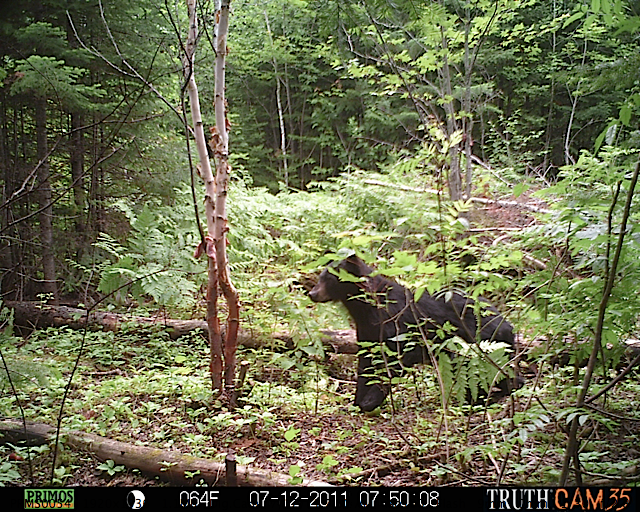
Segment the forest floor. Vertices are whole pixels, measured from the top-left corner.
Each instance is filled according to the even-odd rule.
[[[270,355],[250,350],[240,351],[239,360],[251,360],[250,378],[239,408],[231,411],[209,400],[206,343],[201,339],[171,341],[156,333],[92,333],[67,400],[65,428],[90,432],[122,441],[147,445],[219,461],[232,449],[240,464],[291,476],[290,484],[296,484],[299,477],[339,485],[376,486],[490,486],[499,484],[552,485],[557,479],[564,452],[566,422],[556,412],[571,405],[572,395],[560,396],[561,383],[572,378],[573,368],[549,368],[537,380],[531,375],[522,389],[497,403],[472,407],[451,404],[444,413],[433,369],[424,366],[401,386],[394,387],[393,397],[374,413],[362,414],[352,403],[355,385],[355,356],[334,355],[327,364],[312,361],[300,369],[285,370],[271,363]],[[622,473],[637,483],[640,466],[637,372],[611,392],[605,407],[584,421],[582,455],[586,480],[604,485],[615,481]],[[70,373],[81,334],[64,330],[35,332],[20,348],[56,366],[61,379],[44,394],[38,388],[21,392],[28,419],[54,424],[66,378]],[[166,485],[154,477],[116,465],[110,471],[90,454],[62,449],[58,482],[67,486],[129,486]],[[472,219],[487,227],[525,227],[533,220],[524,210],[491,206],[474,212]],[[51,452],[44,449],[32,452],[34,481],[24,460],[15,465],[22,477],[9,485],[46,485],[50,474]],[[0,416],[10,416],[10,403],[0,408]]]
[[[301,469],[299,476],[336,485],[375,486],[497,486],[499,474],[503,484],[550,485],[561,464],[563,435],[561,423],[551,421],[523,444],[515,443],[506,453],[503,442],[514,432],[494,425],[508,423],[513,407],[524,412],[528,397],[507,398],[487,410],[480,407],[462,410],[455,407],[449,413],[446,427],[436,398],[423,397],[419,406],[408,402],[417,399],[406,391],[397,393],[395,413],[388,404],[375,414],[364,414],[346,403],[352,398],[353,384],[343,384],[339,396],[318,395],[318,412],[310,402],[308,411],[294,411],[286,404],[268,408],[274,424],[260,426],[260,420],[238,427],[248,415],[224,410],[207,412],[212,416],[224,416],[228,426],[201,437],[199,448],[218,460],[230,450],[239,455],[239,462],[248,461],[250,467],[284,473],[294,465]],[[134,428],[121,421],[112,437],[189,454],[194,452],[193,443],[185,442],[185,436],[199,436],[197,425],[184,426],[184,405],[180,399],[163,405],[173,412],[158,411],[157,422],[152,421],[144,428]],[[626,466],[626,475],[634,477],[628,465],[630,461],[640,461],[637,424],[625,418],[612,431],[597,425],[591,434],[592,446],[585,445],[583,456],[587,462],[597,459],[612,468]],[[120,466],[112,476],[98,468],[100,462],[88,453],[81,454],[63,450],[62,462],[71,470],[63,482],[67,486],[130,486],[171,485]],[[636,415],[632,390],[617,393],[616,404],[627,403],[626,410],[612,409],[610,414],[632,418]],[[50,457],[44,454],[34,460],[35,473],[43,476],[49,473]],[[587,471],[589,481],[604,485],[615,482],[611,475]],[[165,437],[165,442],[157,442],[161,425],[173,424],[183,426]],[[283,433],[288,431],[296,432],[290,442]],[[22,468],[25,485],[28,481],[25,464]]]

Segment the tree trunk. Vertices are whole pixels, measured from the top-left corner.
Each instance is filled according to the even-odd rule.
[[[189,30],[186,47],[186,53],[183,64],[183,72],[187,85],[194,133],[200,164],[200,174],[205,184],[205,214],[207,225],[207,236],[205,237],[203,251],[208,258],[207,309],[207,320],[210,348],[210,367],[213,390],[222,390],[222,342],[217,309],[218,279],[214,241],[215,223],[215,207],[216,185],[209,158],[201,113],[197,84],[195,78],[195,51],[198,38],[198,24],[196,8],[196,0],[186,0],[189,19]]]
[[[83,118],[81,113],[71,113],[71,131],[69,152],[75,211],[75,229],[77,236],[77,242],[76,261],[80,261],[84,251],[87,238],[86,232],[85,215],[84,209],[85,209],[86,196],[84,188],[84,137],[82,128],[83,124]]]
[[[471,112],[472,108],[471,87],[473,66],[472,65],[472,58],[470,52],[470,14],[467,9],[465,23],[464,56],[465,84],[464,101],[462,106],[463,124],[463,135],[465,159],[465,193],[467,198],[471,197],[473,173],[472,163],[473,129],[473,120]]]
[[[542,164],[542,169],[543,176],[546,176],[548,169],[552,163],[552,159],[550,155],[550,151],[552,135],[552,124],[554,119],[556,83],[555,73],[550,73],[550,92],[548,100],[549,104],[546,126],[545,141],[543,152],[544,157]],[[551,48],[551,58],[555,60],[556,54],[557,40],[556,31],[552,31],[551,34],[552,41]],[[553,19],[556,19],[557,13],[557,9],[556,0],[553,0]]]
[[[43,271],[43,290],[53,303],[57,303],[58,299],[53,243],[53,229],[52,220],[53,216],[52,195],[48,154],[47,129],[47,98],[38,98],[35,105],[36,119],[37,155],[39,168],[38,175],[39,200],[40,212],[39,217],[42,265]]]
[[[281,153],[283,161],[283,169],[285,188],[289,188],[289,180],[287,156],[286,145],[286,130],[284,121],[284,117],[281,98],[281,82],[276,58],[274,57],[272,61],[276,83],[276,98],[280,130],[280,141]],[[273,39],[266,7],[264,12],[266,27],[271,47],[271,51],[274,52],[274,48]]]
[[[228,162],[228,123],[226,110],[225,87],[225,74],[228,28],[230,8],[230,0],[222,0],[217,18],[218,24],[215,71],[215,104],[216,127],[218,137],[214,145],[214,151],[216,159],[216,180],[215,233],[214,240],[219,284],[225,297],[228,308],[228,313],[226,337],[224,345],[224,369],[225,391],[230,400],[234,396],[237,341],[237,335],[239,327],[239,299],[237,291],[231,282],[229,272],[228,259],[226,250],[228,225],[226,207],[229,178],[231,169]]]
[[[89,220],[88,225],[90,230],[95,233],[104,231],[105,218],[104,211],[104,200],[102,191],[103,175],[104,171],[100,160],[103,153],[103,142],[101,129],[99,125],[97,115],[94,114],[93,121],[92,144],[91,181],[89,199]]]
[[[569,119],[566,130],[564,147],[565,161],[565,165],[572,165],[576,163],[570,151],[572,139],[571,135],[575,116],[577,109],[577,105],[580,99],[579,91],[583,80],[579,80],[574,93],[571,92],[567,85],[567,91],[572,105]],[[583,53],[581,67],[585,67],[588,45],[586,36],[585,38],[583,48]]]
[[[215,111],[216,123],[211,133],[210,145],[216,160],[216,175],[214,179],[208,156],[205,140],[197,87],[194,74],[195,48],[198,36],[198,25],[196,9],[196,0],[187,0],[190,27],[186,48],[184,71],[190,102],[195,135],[201,166],[201,175],[205,184],[205,207],[208,233],[201,249],[208,257],[207,313],[211,358],[210,363],[213,389],[222,392],[224,383],[224,390],[230,399],[234,396],[235,366],[235,357],[239,324],[239,301],[237,292],[230,281],[226,248],[226,233],[228,229],[226,211],[226,201],[230,168],[228,161],[228,122],[226,117],[225,82],[226,41],[228,32],[229,0],[222,1],[216,17]],[[223,341],[218,311],[218,290],[219,286],[225,296],[228,306],[228,317],[225,341]]]
[[[6,102],[7,92],[0,89],[0,167],[4,184],[0,200],[3,207],[0,218],[0,228],[5,229],[11,221],[12,215],[12,207],[7,203],[15,190],[17,181],[16,170],[10,163],[9,150],[7,111]],[[15,266],[12,247],[11,238],[8,233],[0,238],[0,266],[3,270],[0,276],[0,292],[4,298],[18,299],[16,292],[17,284]]]
[[[454,104],[451,77],[448,56],[448,39],[442,28],[442,45],[444,56],[444,61],[441,72],[442,88],[444,95],[444,102],[443,107],[445,111],[447,120],[447,139],[451,141],[458,129]],[[462,198],[462,182],[460,168],[459,146],[451,144],[449,148],[449,164],[448,183],[451,200],[455,201]]]

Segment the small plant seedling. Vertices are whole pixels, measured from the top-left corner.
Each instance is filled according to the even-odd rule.
[[[122,465],[118,465],[112,460],[110,459],[96,467],[100,470],[107,473],[109,476],[113,476],[117,473],[125,471],[126,467]]]

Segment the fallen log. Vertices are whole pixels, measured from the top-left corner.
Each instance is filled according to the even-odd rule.
[[[82,329],[86,327],[91,330],[101,329],[107,331],[118,331],[123,324],[134,323],[145,326],[160,326],[166,329],[174,340],[196,329],[207,330],[207,323],[203,320],[180,320],[172,319],[159,315],[155,317],[146,317],[134,316],[102,311],[92,311],[87,315],[87,310],[66,306],[57,306],[35,302],[8,302],[4,304],[9,308],[14,310],[14,325],[18,327],[32,330],[45,328],[66,326],[72,329]]]
[[[174,485],[193,485],[204,479],[208,485],[224,486],[226,481],[225,463],[219,463],[177,452],[126,443],[102,437],[94,434],[75,431],[65,432],[67,444],[78,450],[89,452],[101,461],[113,460],[116,464],[138,469],[142,472],[157,477]],[[45,424],[28,422],[24,426],[20,420],[0,420],[0,441],[4,443],[9,442],[13,444],[27,439],[33,444],[42,444],[55,440],[55,428]],[[289,486],[290,476],[256,468],[251,468],[237,464],[235,468],[237,486],[250,487],[270,487]],[[326,482],[304,479],[301,486],[330,486]],[[193,476],[187,476],[184,472],[197,473]]]
[[[504,200],[497,200],[479,197],[465,197],[464,199],[474,203],[489,205],[496,205],[502,207],[513,207],[545,214],[551,213],[553,211],[536,205],[514,201]],[[395,189],[405,191],[438,195],[442,194],[442,191],[436,189],[412,187],[404,185],[391,183],[383,181],[371,179],[365,179],[363,183],[370,185]]]
[[[65,306],[56,306],[33,302],[4,302],[5,306],[14,309],[14,326],[30,330],[51,327],[68,327],[72,329],[82,329],[86,327],[91,330],[118,331],[123,325],[132,323],[143,326],[157,326],[167,330],[172,339],[176,339],[198,329],[207,334],[207,323],[202,320],[179,320],[167,318],[159,315],[155,317],[141,317],[107,312],[95,311],[90,313],[87,320],[86,310]],[[321,330],[323,347],[327,353],[354,354],[358,352],[356,333],[354,329],[343,329],[339,330]],[[249,348],[257,348],[268,345],[270,339],[262,339],[249,329],[241,329],[238,336],[239,344]],[[288,348],[293,348],[292,336],[286,332],[275,332],[271,338],[285,343]],[[640,342],[636,340],[625,340],[634,356],[640,353]],[[517,335],[518,344],[524,348],[530,345],[522,337]]]
[[[155,326],[166,329],[172,339],[177,339],[195,330],[201,330],[205,336],[209,336],[207,322],[203,320],[181,320],[168,318],[162,315],[154,317],[143,317],[100,311],[92,311],[87,315],[87,310],[66,306],[57,306],[45,304],[38,302],[5,302],[5,306],[14,310],[13,322],[18,331],[23,330],[28,331],[50,327],[68,327],[72,329],[80,329],[118,331],[125,324],[137,324],[143,326]],[[355,331],[351,329],[342,330],[322,330],[322,341],[327,353],[343,353],[354,354],[358,351]],[[268,343],[250,329],[241,329],[238,334],[238,343],[249,348],[258,348]],[[293,341],[291,335],[285,332],[277,332],[272,335],[273,339],[285,342],[287,346],[293,347]]]

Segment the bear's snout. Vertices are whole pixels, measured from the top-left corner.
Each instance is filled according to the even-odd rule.
[[[309,296],[313,302],[326,302],[330,301],[330,298],[326,291],[325,287],[320,284],[314,286],[314,288],[309,292]]]

